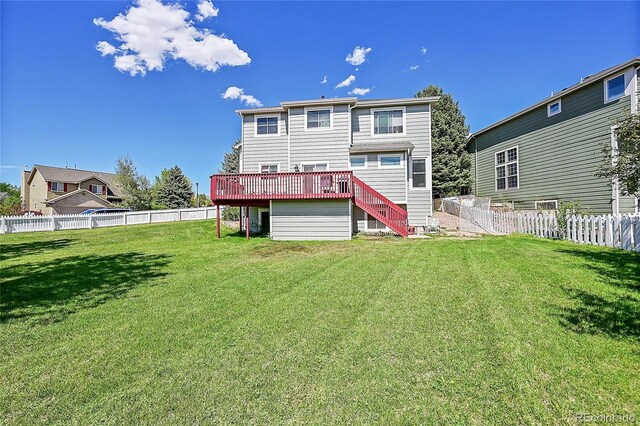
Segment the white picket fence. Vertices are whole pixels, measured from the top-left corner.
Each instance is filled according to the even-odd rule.
[[[8,216],[0,218],[0,234],[24,232],[51,231],[77,229],[87,229],[116,226],[182,221],[211,219],[216,217],[215,207],[194,208],[169,210],[136,211],[119,213],[112,213],[89,215],[74,214],[70,215],[35,216],[30,217],[18,216]]]
[[[567,218],[565,235],[561,235],[556,217],[554,212],[501,212],[472,206],[467,203],[460,203],[453,199],[443,200],[442,207],[443,211],[453,214],[491,234],[500,234],[523,233],[534,235],[543,238],[563,238],[577,243],[613,247],[631,251],[640,251],[640,214],[588,216],[571,216]]]

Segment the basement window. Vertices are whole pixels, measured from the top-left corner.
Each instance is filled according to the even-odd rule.
[[[558,201],[556,200],[543,200],[541,201],[536,201],[535,204],[535,209],[538,210],[557,210],[558,206]]]

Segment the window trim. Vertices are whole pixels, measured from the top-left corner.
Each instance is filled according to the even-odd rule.
[[[494,152],[494,184],[495,192],[505,192],[511,190],[515,190],[519,189],[520,185],[520,167],[519,162],[520,158],[519,145],[518,145]],[[507,165],[514,163],[517,165],[517,169],[518,185],[515,187],[508,187],[508,178]],[[497,189],[497,169],[500,165],[505,167],[505,189]],[[508,161],[507,152],[508,151],[515,148],[517,155],[516,161]],[[497,163],[497,155],[500,153],[504,153],[505,157],[505,161],[502,165]]]
[[[535,201],[534,204],[534,209],[537,210],[538,210],[538,204],[541,203],[555,203],[555,207],[554,210],[557,210],[558,208],[558,204],[559,204],[557,199],[552,199],[554,200],[545,200]]]
[[[370,112],[371,130],[371,137],[391,137],[406,136],[406,109],[405,105],[400,107],[371,108]],[[400,110],[403,112],[403,133],[393,133],[379,134],[375,134],[374,130],[375,128],[375,119],[374,121],[375,112],[388,111],[395,111]]]
[[[51,184],[51,192],[65,192],[64,189],[64,182],[54,181],[52,181]],[[62,188],[60,189],[54,189],[54,184],[56,187],[57,188]]]
[[[359,170],[366,169],[368,165],[368,156],[366,155],[350,155],[349,158],[349,170]],[[354,167],[352,166],[351,161],[352,158],[364,158],[364,166],[360,167]]]
[[[378,159],[377,163],[379,169],[400,169],[404,168],[404,157],[405,157],[404,153],[393,153],[391,154],[378,154],[377,159]],[[381,157],[399,157],[400,159],[400,164],[398,165],[387,166],[383,166],[381,162]]]
[[[412,157],[409,162],[409,189],[417,191],[424,191],[429,190],[428,185],[428,180],[427,178],[429,174],[428,169],[427,157],[420,157],[414,158]],[[422,159],[425,163],[425,173],[424,171],[425,179],[425,187],[413,187],[413,161]]]
[[[309,131],[311,132],[333,130],[333,107],[331,104],[330,106],[320,107],[304,107],[304,131]],[[325,110],[329,110],[330,125],[328,127],[308,128],[308,117],[307,113],[313,111],[323,111]]]
[[[254,137],[275,137],[280,136],[281,131],[280,127],[281,125],[280,120],[281,122],[281,118],[280,114],[269,114],[267,115],[255,115],[254,118]],[[260,119],[261,118],[277,118],[277,133],[275,134],[258,134],[257,130],[258,128],[258,119]]]
[[[557,99],[557,100],[551,102],[547,104],[547,116],[550,117],[554,116],[562,112],[562,108],[561,99]],[[557,103],[558,105],[558,111],[554,113],[551,112],[551,106]]]
[[[275,165],[277,167],[277,171],[274,173],[279,173],[280,171],[280,164],[279,162],[275,162],[273,163],[259,163],[258,166],[258,173],[263,174],[270,174],[273,172],[262,172],[262,167],[265,166],[271,166]]]
[[[624,72],[604,80],[604,103],[606,104],[612,102],[625,96],[626,94],[626,86],[627,80]],[[623,90],[622,94],[614,98],[609,98],[609,93],[608,82],[619,77],[622,76],[623,78]]]
[[[315,172],[305,172],[308,173],[318,173],[323,172],[330,171],[330,163],[327,161],[320,161],[318,162],[308,162],[300,163],[300,166],[301,172],[304,172],[304,166],[307,165],[312,165],[325,164],[327,165],[326,170],[322,171]]]

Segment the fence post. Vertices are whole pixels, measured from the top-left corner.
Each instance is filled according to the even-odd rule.
[[[55,231],[55,217],[52,215],[50,218],[50,229],[51,231]]]
[[[634,226],[635,230],[634,234],[635,246],[635,251],[636,251],[640,252],[640,215],[639,215],[632,217],[632,222]]]
[[[147,214],[147,217],[148,223],[151,223],[151,212],[150,210]]]
[[[1,217],[0,220],[0,233],[5,234],[3,233],[8,233],[8,231],[5,217]]]

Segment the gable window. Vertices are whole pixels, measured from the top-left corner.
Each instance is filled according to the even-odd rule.
[[[412,188],[426,188],[426,159],[413,159],[411,164],[412,166]]]
[[[535,204],[535,209],[538,210],[557,210],[558,206],[558,201],[556,200],[543,200],[541,201],[536,201]]]
[[[550,117],[557,114],[561,112],[561,100],[557,100],[557,101],[547,104],[547,111],[548,117]]]
[[[384,154],[378,156],[378,164],[380,168],[398,168],[402,167],[402,162],[403,154]]]
[[[90,185],[90,192],[94,193],[95,194],[104,194],[103,187],[104,189],[103,185],[92,185],[94,184]]]
[[[60,182],[51,182],[51,189],[49,189],[53,192],[64,192],[64,183]]]
[[[367,158],[366,154],[361,156],[351,156],[350,159],[350,168],[353,169],[361,169],[366,168],[367,164]]]
[[[332,121],[331,117],[332,113],[332,108],[325,108],[323,109],[305,109],[306,115],[306,129],[327,129],[332,127]]]
[[[315,164],[303,164],[302,166],[303,172],[310,172],[325,171],[329,168],[327,163],[317,163]]]
[[[496,190],[505,190],[518,188],[519,184],[518,155],[518,148],[514,147],[500,152],[496,152],[495,157],[495,168]]]
[[[256,135],[279,135],[278,116],[270,116],[268,117],[256,117]]]
[[[263,173],[277,173],[279,168],[279,165],[277,164],[261,164],[260,167],[260,172]]]
[[[395,134],[404,134],[404,109],[395,109],[391,110],[373,110],[373,119],[372,123],[374,135]]]
[[[625,90],[625,81],[624,74],[620,75],[605,81],[605,102],[609,102],[620,98],[624,96]]]

